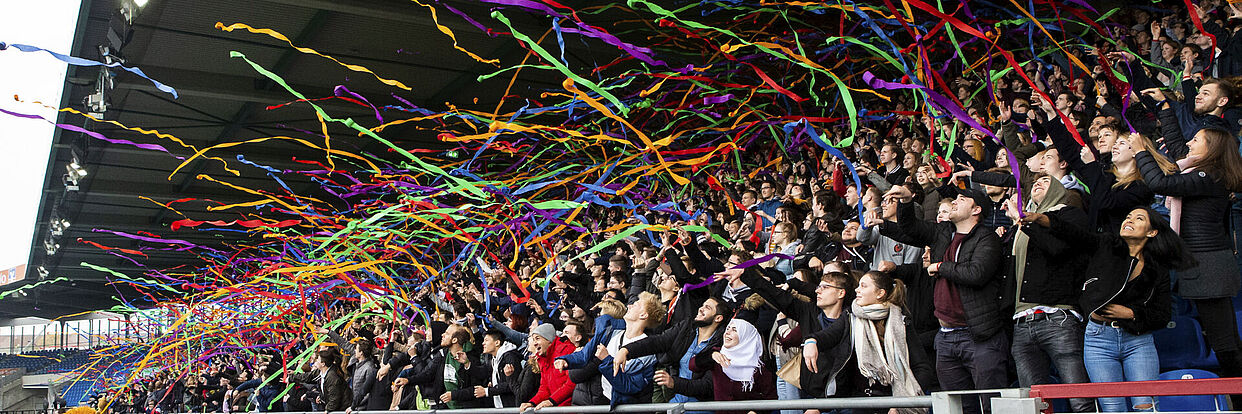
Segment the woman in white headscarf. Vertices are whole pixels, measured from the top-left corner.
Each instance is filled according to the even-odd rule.
[[[712,352],[700,352],[690,363],[690,369],[697,372],[710,371],[712,376],[714,399],[719,401],[776,399],[774,372],[761,361],[763,350],[763,338],[752,324],[742,319],[731,319],[723,335],[723,347],[716,349]],[[718,411],[718,413],[747,413],[746,409],[739,411]]]

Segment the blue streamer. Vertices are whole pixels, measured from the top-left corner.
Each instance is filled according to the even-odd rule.
[[[175,89],[153,79],[145,74],[141,69],[128,67],[124,66],[119,63],[113,63],[109,64],[82,58],[65,55],[34,46],[19,44],[7,44],[0,41],[0,50],[4,50],[10,46],[20,51],[29,53],[36,52],[45,52],[62,61],[75,66],[103,66],[113,68],[120,68],[137,75],[152,82],[161,91],[171,94],[174,98],[178,98],[178,94]]]

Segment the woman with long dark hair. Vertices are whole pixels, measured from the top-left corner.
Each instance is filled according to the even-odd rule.
[[[1101,152],[1101,156],[1108,155],[1109,165],[1095,159],[1072,139],[1067,129],[1058,122],[1050,122],[1045,125],[1061,159],[1067,163],[1067,169],[1075,174],[1091,191],[1083,208],[1088,212],[1089,227],[1097,233],[1116,233],[1127,214],[1135,207],[1150,205],[1154,198],[1153,191],[1141,180],[1134,154],[1150,149],[1149,140],[1138,134],[1122,135],[1118,125],[1112,124],[1098,128],[1103,141],[1112,141],[1108,152]],[[1157,164],[1163,172],[1172,172],[1175,166],[1170,162],[1161,161]],[[1085,160],[1082,155],[1089,155]]]
[[[1156,155],[1146,151],[1138,152],[1135,157],[1142,177],[1153,192],[1168,196],[1171,227],[1180,234],[1199,265],[1177,273],[1177,293],[1195,303],[1208,345],[1215,351],[1224,377],[1242,377],[1242,355],[1232,300],[1242,284],[1230,230],[1230,197],[1232,192],[1242,191],[1242,159],[1237,138],[1227,131],[1210,127],[1200,130],[1186,143],[1177,123],[1162,119],[1161,126],[1168,152],[1182,170],[1181,174],[1167,174],[1158,167]],[[1234,404],[1242,404],[1242,397],[1234,396]]]
[[[1112,382],[1156,380],[1159,374],[1159,360],[1151,332],[1163,328],[1172,317],[1169,270],[1183,269],[1193,266],[1194,260],[1181,239],[1160,216],[1148,207],[1132,208],[1117,233],[1098,234],[1052,216],[1030,212],[1022,221],[1050,228],[1049,233],[1090,257],[1079,305],[1089,318],[1084,335],[1084,361],[1087,372],[1092,382]],[[1121,412],[1152,409],[1151,397],[1133,397],[1126,405],[1126,398],[1099,398],[1101,410],[1105,412]]]

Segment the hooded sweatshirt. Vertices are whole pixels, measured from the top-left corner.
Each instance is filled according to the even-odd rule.
[[[499,376],[503,371],[503,367],[501,366],[502,358],[505,354],[517,348],[517,346],[504,340],[496,351],[496,356],[491,359],[491,384],[499,384],[500,380]],[[501,397],[497,395],[493,397],[494,408],[504,408],[504,407]]]

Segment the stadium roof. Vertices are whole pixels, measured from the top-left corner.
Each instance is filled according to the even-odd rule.
[[[453,48],[453,42],[433,24],[430,11],[414,2],[361,0],[342,2],[322,0],[150,0],[127,26],[120,9],[122,0],[83,0],[72,55],[102,61],[100,45],[124,43],[119,52],[127,65],[141,68],[148,76],[175,88],[181,97],[175,99],[139,76],[119,71],[106,98],[105,119],[171,134],[201,149],[216,144],[279,135],[308,137],[307,131],[320,131],[320,124],[307,105],[292,105],[275,111],[267,108],[296,99],[241,60],[228,57],[233,50],[286,79],[294,89],[310,97],[332,97],[334,86],[343,85],[377,105],[400,104],[393,93],[420,107],[443,111],[446,101],[491,110],[510,81],[510,74],[479,82],[477,76],[498,70]],[[88,263],[138,277],[145,269],[121,254],[81,242],[79,238],[114,248],[137,248],[135,240],[95,230],[110,230],[184,240],[216,246],[247,236],[243,233],[170,230],[169,224],[182,217],[157,204],[190,197],[211,199],[226,204],[254,201],[245,194],[197,177],[203,173],[247,188],[275,190],[277,184],[256,168],[244,167],[235,157],[284,170],[304,167],[294,160],[323,160],[322,154],[278,139],[211,152],[242,172],[240,177],[227,173],[219,162],[196,159],[170,178],[169,173],[183,161],[160,152],[110,143],[59,129],[55,138],[47,171],[25,284],[40,281],[39,266],[47,270],[47,279],[69,278],[28,289],[28,295],[12,295],[0,301],[0,318],[53,317],[113,307],[121,296],[142,307],[143,297],[126,284],[108,283],[109,275],[81,264]],[[442,1],[435,3],[441,23],[453,31],[460,46],[485,58],[497,58],[507,67],[520,63],[526,52],[511,36],[490,36],[445,9],[450,5],[470,16],[485,17],[491,10],[479,2]],[[295,50],[286,43],[263,34],[217,30],[216,23],[243,23],[284,33],[292,42],[410,85],[410,92],[382,84],[369,74],[350,71],[327,59]],[[62,112],[59,122],[85,126],[110,138],[162,145],[183,158],[192,152],[172,142]],[[98,90],[98,68],[71,67],[61,106],[86,111],[84,101]],[[537,90],[560,89],[561,75],[546,71],[522,70],[511,93],[538,97]],[[355,152],[384,152],[381,146],[339,126],[332,126],[333,146]],[[165,269],[197,261],[189,252],[145,250],[142,265]],[[568,42],[565,57],[572,68],[582,74],[595,66],[588,49],[608,45]],[[402,131],[388,130],[385,135],[405,147],[444,147],[428,133],[411,129]],[[516,12],[507,14],[517,29],[535,38],[548,32],[550,20]],[[373,110],[337,100],[321,102],[333,116],[375,120]],[[238,213],[210,212],[189,203],[175,206],[193,220],[237,220]],[[67,165],[77,157],[88,173],[73,192],[63,182]],[[55,219],[72,223],[57,239],[59,247],[50,257],[44,249]],[[318,185],[306,178],[284,176],[289,187],[299,194],[316,194]],[[540,44],[556,51],[556,36],[549,36]]]

